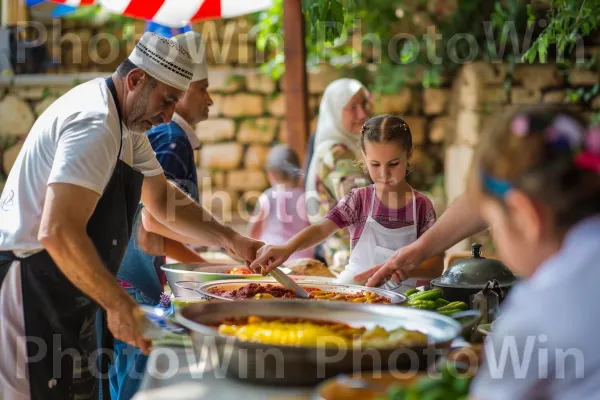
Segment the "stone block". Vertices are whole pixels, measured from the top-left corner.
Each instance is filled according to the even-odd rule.
[[[241,93],[234,95],[225,97],[223,101],[223,107],[222,111],[224,116],[229,117],[254,116],[260,116],[264,114],[265,110],[264,100],[263,96],[259,95]]]
[[[7,135],[20,136],[28,134],[35,121],[35,116],[28,103],[14,95],[6,95],[0,103],[0,135]]]
[[[227,187],[229,190],[244,191],[262,191],[268,187],[268,182],[266,176],[262,171],[254,170],[236,170],[228,173],[227,178]]]
[[[215,142],[233,139],[235,135],[235,122],[230,119],[208,119],[197,124],[195,130],[197,137],[203,142]]]
[[[260,170],[264,171],[270,147],[266,146],[258,145],[252,145],[247,148],[244,158],[244,167],[251,170]]]
[[[227,219],[230,215],[231,211],[235,209],[239,201],[239,194],[232,190],[222,189],[208,189],[210,190],[205,190],[200,193],[201,205],[221,219]]]
[[[467,177],[471,167],[473,156],[475,152],[472,146],[466,145],[453,145],[446,148],[445,161],[445,169],[444,173],[445,177],[445,183],[446,197],[449,204],[466,191]]]
[[[447,110],[450,94],[450,89],[432,88],[425,88],[423,95],[423,110],[426,115],[437,115],[445,113]]]
[[[285,95],[280,94],[275,97],[270,99],[268,103],[268,110],[271,115],[276,116],[284,116],[286,111],[286,100]]]
[[[310,94],[322,94],[330,83],[339,78],[341,75],[340,71],[328,66],[321,66],[314,69],[311,69],[308,74],[308,90]]]
[[[17,87],[12,90],[13,94],[25,100],[41,100],[44,96],[47,90],[45,87],[39,86],[35,86],[31,87]]]
[[[454,121],[449,117],[438,117],[433,120],[430,127],[429,134],[429,138],[432,143],[442,143],[446,140],[447,132],[450,128],[450,124]]]
[[[560,86],[564,81],[558,71],[557,67],[553,65],[517,65],[513,74],[513,81],[522,85],[524,89],[535,90],[539,90],[552,87]]]
[[[35,113],[38,118],[57,98],[53,96],[48,96],[36,104],[34,108]]]
[[[501,86],[486,85],[482,83],[476,83],[472,85],[460,85],[457,93],[459,107],[460,109],[473,110],[480,110],[490,105],[506,104],[508,100],[507,94],[503,87]]]
[[[411,106],[411,102],[413,97],[410,89],[405,87],[399,90],[398,94],[391,95],[375,94],[373,97],[373,106],[375,114],[403,114],[407,112]]]
[[[266,75],[255,72],[249,74],[246,79],[246,82],[248,90],[253,92],[257,92],[265,94],[270,94],[275,92],[276,88],[276,82],[270,77]]]
[[[556,90],[558,91],[553,91],[547,92],[543,94],[542,101],[543,103],[554,104],[561,104],[565,102],[566,94],[564,90]]]
[[[275,136],[275,132],[277,125],[277,119],[261,118],[257,118],[259,119],[245,120],[241,123],[237,136],[237,140],[242,143],[269,144],[272,142]]]
[[[412,135],[413,145],[420,145],[424,143],[426,139],[426,127],[427,121],[425,118],[421,117],[405,116],[407,117],[402,117],[409,127]]]
[[[4,151],[1,158],[2,160],[2,169],[4,173],[8,176],[16,160],[18,155],[21,150],[23,145],[23,141],[20,141],[15,144],[9,148]]]
[[[282,143],[285,143],[286,137],[286,124],[285,120],[282,120],[279,126],[278,141]]]
[[[511,90],[511,103],[520,105],[539,104],[542,99],[542,94],[540,90],[523,88],[513,87]]]
[[[213,91],[232,92],[243,89],[245,85],[245,79],[243,70],[225,67],[211,67],[208,70],[209,89],[212,93]]]
[[[200,167],[204,169],[213,170],[232,170],[238,168],[242,162],[243,154],[243,148],[239,143],[233,142],[224,142],[226,143],[208,144],[201,147],[200,154]]]
[[[219,188],[224,188],[226,184],[226,175],[227,173],[223,171],[213,171],[211,178],[211,183],[212,187]]]
[[[495,85],[502,84],[506,78],[508,67],[506,64],[494,64],[481,61],[478,61],[467,64],[461,68],[460,79],[464,81],[468,84],[474,84],[474,82],[480,82],[483,84],[490,84]]]
[[[213,104],[209,107],[209,118],[215,118],[219,117],[222,113],[223,97],[222,95],[210,93],[211,99],[213,100]]]
[[[569,79],[572,86],[591,86],[596,84],[600,82],[599,76],[597,71],[590,70],[581,68],[573,68],[569,70]]]

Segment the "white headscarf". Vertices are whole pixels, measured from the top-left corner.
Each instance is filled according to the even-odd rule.
[[[342,119],[343,109],[351,99],[357,93],[362,89],[366,90],[365,86],[356,79],[342,78],[332,82],[327,86],[320,104],[317,127],[315,135],[314,152],[308,170],[306,180],[306,191],[308,196],[315,196],[318,165],[324,153],[330,149],[334,144],[343,144],[356,154],[359,154],[360,150],[357,136],[345,130],[342,125]],[[308,210],[311,220],[316,217],[316,210]]]

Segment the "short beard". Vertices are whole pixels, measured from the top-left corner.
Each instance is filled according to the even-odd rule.
[[[156,87],[157,83],[156,79],[148,76],[148,81],[138,96],[139,100],[134,101],[132,109],[125,122],[126,127],[134,134],[144,134],[146,130],[144,122],[137,120],[146,113],[148,103],[152,90]]]

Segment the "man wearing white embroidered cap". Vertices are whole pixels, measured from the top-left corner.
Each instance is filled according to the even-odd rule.
[[[158,221],[187,242],[221,246],[247,262],[252,261],[261,243],[242,236],[226,227],[166,179],[144,132],[152,126],[170,121],[177,103],[189,86],[193,76],[192,63],[189,53],[174,41],[146,32],[131,54],[110,78],[93,80],[79,85],[54,102],[35,122],[11,171],[0,199],[0,348],[0,399],[79,399],[98,398],[98,374],[107,372],[103,363],[98,371],[95,364],[97,359],[95,319],[97,309],[105,310],[107,330],[99,330],[103,337],[109,330],[114,337],[139,347],[147,354],[151,343],[143,335],[143,312],[121,287],[115,278],[132,232],[132,222],[141,197],[147,211]],[[108,395],[108,386],[103,386],[103,394]]]
[[[204,45],[200,34],[191,31],[172,38],[189,52],[194,62],[192,81],[188,89],[176,106],[171,122],[154,127],[146,133],[167,179],[182,188],[190,197],[199,203],[198,183],[193,151],[201,146],[195,132],[195,125],[208,118],[208,111],[213,102],[208,92],[208,72],[206,56],[203,50]],[[137,226],[132,235],[117,278],[126,291],[139,303],[145,305],[155,306],[160,305],[164,279],[160,266],[164,264],[164,255],[181,263],[200,262],[204,261],[197,253],[179,241],[171,239],[171,231],[159,223],[141,206],[135,221]],[[148,358],[135,346],[116,340],[114,346],[114,356],[110,371],[110,382],[111,400],[127,400],[132,398],[139,388]]]

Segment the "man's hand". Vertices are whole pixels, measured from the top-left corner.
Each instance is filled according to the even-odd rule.
[[[403,247],[398,250],[383,264],[374,267],[362,273],[355,276],[354,279],[359,282],[367,280],[365,286],[372,287],[385,282],[388,278],[397,283],[407,279],[412,271],[416,268],[426,259],[417,242],[415,242],[407,246]]]
[[[246,266],[250,266],[251,263],[255,261],[259,249],[264,246],[264,243],[247,237],[236,233],[235,232],[230,241],[230,245],[226,246],[225,247],[230,254],[235,258],[239,259],[245,262]]]
[[[151,341],[143,336],[143,332],[145,323],[145,313],[132,301],[115,309],[107,309],[107,319],[108,327],[114,337],[122,341],[140,348],[145,355],[150,354],[151,348]]]
[[[278,267],[282,264],[292,255],[293,251],[292,249],[285,245],[278,246],[266,245],[258,250],[258,256],[250,266],[251,270],[257,273],[266,273]],[[263,272],[261,267],[265,267]]]

